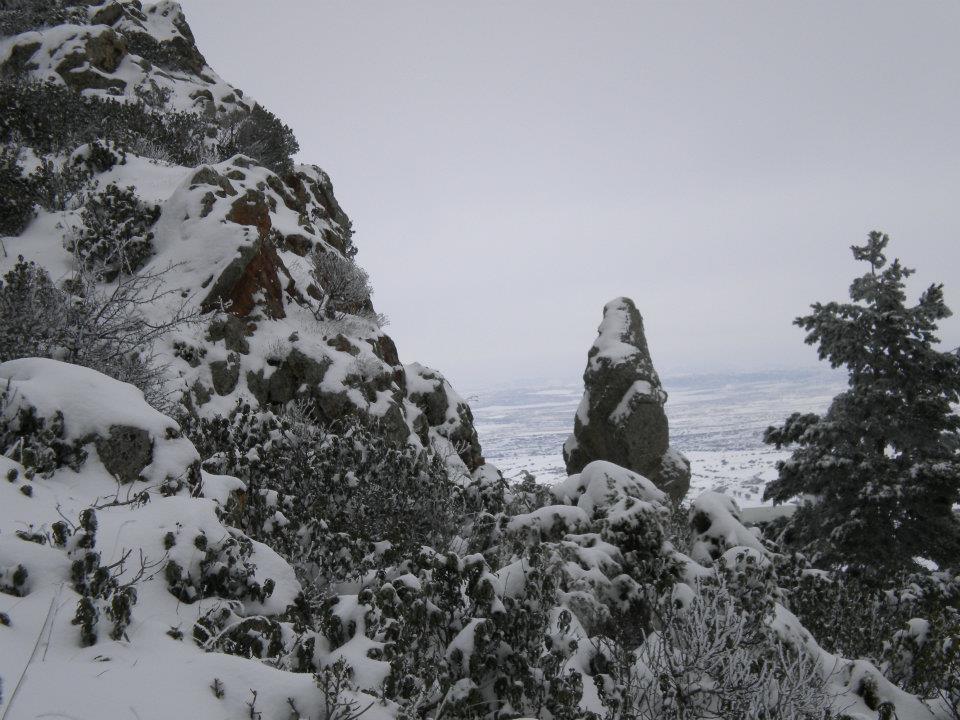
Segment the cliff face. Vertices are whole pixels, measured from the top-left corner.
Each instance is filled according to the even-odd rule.
[[[690,465],[684,456],[670,447],[668,421],[664,409],[667,397],[651,359],[645,336],[642,317],[631,299],[618,297],[605,305],[598,336],[590,350],[584,376],[584,394],[576,414],[574,431],[564,445],[563,451],[568,473],[577,473],[592,460],[606,460],[630,469],[648,478],[676,499],[682,498],[689,488]]]
[[[416,363],[404,365],[392,339],[382,331],[368,294],[337,312],[323,312],[320,306],[325,293],[313,271],[315,255],[335,254],[348,269],[355,253],[350,220],[335,198],[329,176],[317,166],[278,161],[267,140],[242,136],[258,130],[264,111],[240,90],[222,80],[207,64],[178,5],[167,1],[144,7],[137,1],[71,8],[66,23],[31,29],[0,41],[0,73],[27,81],[44,81],[90,98],[108,99],[168,119],[173,132],[194,116],[204,133],[190,139],[192,155],[205,162],[195,165],[135,142],[144,154],[128,151],[111,167],[92,173],[90,193],[112,186],[129,187],[140,200],[159,206],[159,219],[151,226],[151,253],[141,272],[158,275],[160,288],[149,314],[160,319],[175,312],[198,313],[201,321],[180,328],[154,348],[169,370],[170,386],[192,411],[202,415],[225,414],[242,402],[273,409],[306,399],[325,423],[355,415],[376,423],[390,439],[438,448],[451,461],[469,471],[484,463],[470,408],[439,373]],[[54,280],[64,280],[71,272],[70,233],[81,221],[80,199],[62,211],[40,211],[19,236],[5,238],[7,253],[0,265],[5,272],[21,255],[47,269]],[[25,148],[18,150],[26,170],[41,163],[42,158]],[[222,157],[231,147],[252,148],[261,155]]]

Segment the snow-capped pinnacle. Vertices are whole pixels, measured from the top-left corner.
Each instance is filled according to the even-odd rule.
[[[563,450],[568,472],[577,473],[592,460],[608,460],[644,475],[675,498],[682,498],[688,489],[690,476],[689,463],[683,455],[670,448],[668,423],[664,408],[667,397],[650,357],[641,316],[632,300],[620,296],[606,304],[596,340],[589,351],[584,377],[584,395],[575,417],[574,432],[565,443]]]

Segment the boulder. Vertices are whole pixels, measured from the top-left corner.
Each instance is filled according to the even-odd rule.
[[[664,409],[667,397],[652,362],[645,336],[642,317],[631,299],[618,298],[606,304],[598,336],[589,352],[584,378],[584,394],[575,416],[574,431],[564,444],[563,453],[568,473],[578,473],[593,460],[606,460],[643,475],[675,499],[683,498],[689,488],[690,474],[689,460],[669,446],[669,425]]]
[[[114,425],[109,428],[109,435],[105,437],[98,437],[95,443],[97,454],[107,471],[122,482],[133,482],[141,478],[142,471],[152,462],[153,444],[149,431],[141,428],[123,425]]]

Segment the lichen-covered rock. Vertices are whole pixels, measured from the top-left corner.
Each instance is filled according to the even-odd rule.
[[[97,439],[95,443],[97,454],[107,471],[122,482],[132,482],[140,479],[143,470],[152,462],[153,444],[149,432],[143,428],[121,425],[114,425],[109,428],[109,435]]]
[[[652,362],[645,337],[642,317],[629,298],[617,298],[606,305],[598,336],[589,352],[584,378],[584,394],[575,417],[574,432],[565,443],[563,451],[568,473],[578,473],[593,460],[606,460],[634,471],[648,478],[675,499],[683,498],[689,488],[690,465],[682,454],[670,448],[668,422],[664,409],[667,397]]]
[[[296,398],[299,388],[306,386],[308,395],[316,395],[318,387],[322,381],[327,369],[333,363],[326,357],[315,359],[294,347],[267,378],[263,370],[248,373],[246,379],[249,390],[263,407],[282,405]]]
[[[229,395],[236,387],[239,380],[240,372],[240,363],[239,356],[232,352],[226,360],[215,361],[210,363],[210,369],[213,386],[216,393],[222,396]]]

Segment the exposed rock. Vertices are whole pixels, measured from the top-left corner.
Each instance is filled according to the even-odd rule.
[[[105,73],[112,73],[117,70],[123,58],[128,53],[127,44],[123,37],[109,29],[87,39],[85,46],[88,61],[93,67]]]
[[[278,255],[272,240],[268,236],[240,248],[238,257],[225,268],[202,303],[203,311],[212,311],[224,306],[230,314],[244,318],[256,307],[258,295],[262,295],[262,301],[269,316],[274,319],[286,317],[282,295],[284,290],[279,277],[282,272],[290,282],[289,272]]]
[[[353,344],[347,337],[342,334],[338,334],[338,335],[326,341],[328,345],[340,352],[343,352],[355,356],[359,355],[360,349]]]
[[[270,207],[263,193],[249,188],[245,194],[234,201],[226,217],[227,220],[238,224],[256,227],[262,238],[266,236],[271,228]]]
[[[239,379],[240,365],[239,356],[235,353],[230,353],[227,360],[210,362],[210,369],[213,386],[216,393],[221,396],[228,395],[236,388]]]
[[[216,186],[220,188],[220,192],[216,193],[220,197],[233,196],[237,195],[237,191],[228,178],[220,174],[215,170],[208,166],[204,166],[197,171],[191,179],[191,185],[195,186],[203,184]]]
[[[238,316],[227,314],[212,321],[207,329],[207,336],[209,340],[215,342],[224,340],[227,350],[244,354],[249,354],[249,344],[246,339],[247,329],[246,325]]]
[[[392,338],[384,334],[380,334],[375,341],[369,341],[373,346],[374,354],[390,366],[398,366],[401,364],[396,346]]]
[[[126,86],[126,82],[119,77],[108,77],[109,73],[116,71],[128,51],[126,40],[111,29],[103,27],[102,32],[89,35],[85,40],[81,50],[79,46],[60,60],[55,69],[67,85],[79,91],[90,89],[111,89],[122,91]]]
[[[315,359],[294,348],[267,379],[262,371],[248,372],[246,378],[248,388],[260,404],[265,407],[271,405],[284,404],[294,399],[302,385],[306,385],[310,395],[316,398],[320,395],[319,386],[331,363],[329,358]]]
[[[465,465],[471,472],[485,463],[473,421],[473,416],[468,404],[455,392],[450,384],[440,373],[417,363],[413,363],[404,367],[406,379],[405,385],[411,401],[421,410],[432,430],[450,442]]]
[[[689,488],[690,466],[684,455],[670,448],[668,422],[664,409],[667,397],[652,363],[644,332],[642,317],[630,299],[618,298],[606,304],[598,337],[589,351],[584,378],[585,391],[575,417],[574,432],[565,443],[563,450],[568,474],[578,473],[592,460],[606,460],[634,471],[648,478],[676,499],[682,498]]]
[[[153,446],[149,431],[136,427],[115,425],[110,427],[108,437],[97,439],[95,444],[98,456],[108,472],[122,482],[132,482],[139,479],[144,469],[152,462]]]
[[[41,42],[29,42],[16,45],[10,50],[8,58],[0,67],[3,74],[18,77],[24,73],[39,67],[37,64],[30,61],[36,52],[41,46]]]
[[[124,15],[123,6],[118,2],[109,2],[95,11],[91,19],[92,24],[96,25],[100,24],[112,26]]]
[[[301,234],[291,234],[284,237],[285,247],[291,251],[302,257],[306,256],[312,249],[314,244],[312,240]]]

